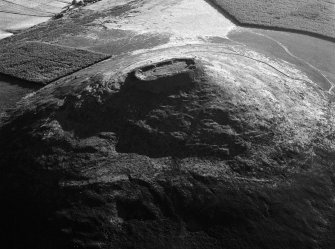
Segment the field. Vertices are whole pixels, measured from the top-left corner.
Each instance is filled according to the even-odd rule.
[[[24,43],[16,43],[12,46],[7,46],[0,50],[1,57],[0,58],[0,73],[33,82],[46,84],[61,77],[76,71],[100,61],[109,57],[108,55],[77,49],[65,47],[38,42],[26,42]]]
[[[212,3],[217,6],[228,16],[239,25],[259,27],[303,33],[307,33],[318,37],[335,41],[335,5],[335,0],[261,0],[208,0]]]
[[[329,90],[331,86],[329,81],[333,81],[335,62],[334,58],[335,46],[330,42],[311,37],[307,37],[303,35],[284,32],[270,31],[258,29],[252,29],[242,28],[238,31],[232,32],[228,35],[230,39],[247,45],[248,47],[253,49],[268,56],[284,60],[293,64],[305,73],[311,80],[319,85],[323,90]],[[285,51],[283,46],[285,46],[294,56],[290,55]],[[329,79],[327,80],[324,76],[325,76]]]
[[[292,52],[297,55],[301,58],[307,61],[321,70],[325,72],[335,73],[335,44],[331,42],[322,40],[312,37],[307,37],[303,35],[289,33],[287,32],[279,32],[259,30],[258,29],[257,33],[264,34],[271,37],[284,45]]]

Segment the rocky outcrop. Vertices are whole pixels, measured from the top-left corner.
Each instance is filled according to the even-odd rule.
[[[2,242],[9,248],[270,248],[332,248],[334,244],[334,177],[333,162],[334,150],[332,104],[331,98],[306,78],[297,79],[291,76],[295,71],[286,63],[279,64],[280,69],[236,55],[216,56],[222,50],[208,49],[207,53],[199,52],[196,57],[159,58],[163,52],[156,52],[107,61],[63,79],[44,88],[22,101],[20,105],[3,123],[0,130],[0,198],[5,209],[2,222],[5,233]],[[139,62],[134,65],[124,65],[135,61]]]

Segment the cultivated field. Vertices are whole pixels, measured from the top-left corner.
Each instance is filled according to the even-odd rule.
[[[108,55],[77,49],[59,46],[38,42],[27,42],[23,44],[17,42],[12,46],[7,46],[0,50],[1,57],[0,58],[0,73],[29,81],[45,84],[56,79],[100,61],[108,57]]]
[[[249,26],[268,27],[266,28],[280,29],[312,34],[319,37],[335,40],[335,0],[252,0],[208,0],[218,6],[229,16],[239,24]]]

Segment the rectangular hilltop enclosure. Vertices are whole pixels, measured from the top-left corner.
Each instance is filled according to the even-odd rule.
[[[109,57],[110,56],[102,53],[100,53],[67,47],[40,42],[26,42],[22,43],[16,43],[13,45],[6,46],[0,50],[1,57],[0,58],[0,73],[28,81],[43,84],[47,84],[59,78],[96,63]]]

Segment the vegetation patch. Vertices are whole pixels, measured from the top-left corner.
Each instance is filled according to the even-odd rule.
[[[262,37],[262,30],[258,30],[257,33],[247,31],[241,32],[231,32],[228,37],[234,41],[243,43],[254,50],[264,54],[267,56],[284,60],[293,64],[302,71],[314,82],[319,85],[323,89],[328,91],[330,87],[328,79],[315,68],[323,68],[330,67],[331,63],[331,58],[328,59],[324,54],[331,52],[330,47],[319,46],[320,49],[316,51],[312,49],[306,49],[309,51],[303,51],[304,49],[299,48],[303,41],[303,37],[306,41],[303,48],[312,48],[307,42],[311,42],[306,37],[302,36],[300,40],[296,45],[294,41],[301,36],[294,34],[288,34],[288,37],[294,35],[291,39],[293,41],[281,39],[287,37],[282,34],[275,37],[289,47],[291,52],[303,58],[299,60],[298,57],[293,57],[284,50],[278,43],[273,40],[269,39],[272,36]],[[310,37],[311,41],[312,41],[321,41],[318,39]],[[316,65],[314,67],[310,65]]]
[[[334,0],[313,0],[297,0],[293,1],[287,0],[251,0],[247,1],[241,0],[211,0],[209,1],[221,8],[221,10],[237,23],[246,26],[253,26],[274,29],[279,29],[289,31],[293,31],[301,33],[307,33],[322,38],[334,41],[335,39],[335,29],[334,25],[335,21],[335,15]]]
[[[89,51],[60,46],[39,42],[27,42],[25,43],[16,43],[13,45],[0,50],[1,57],[0,60],[0,73],[33,82],[45,84],[98,62],[109,57],[108,55]]]

